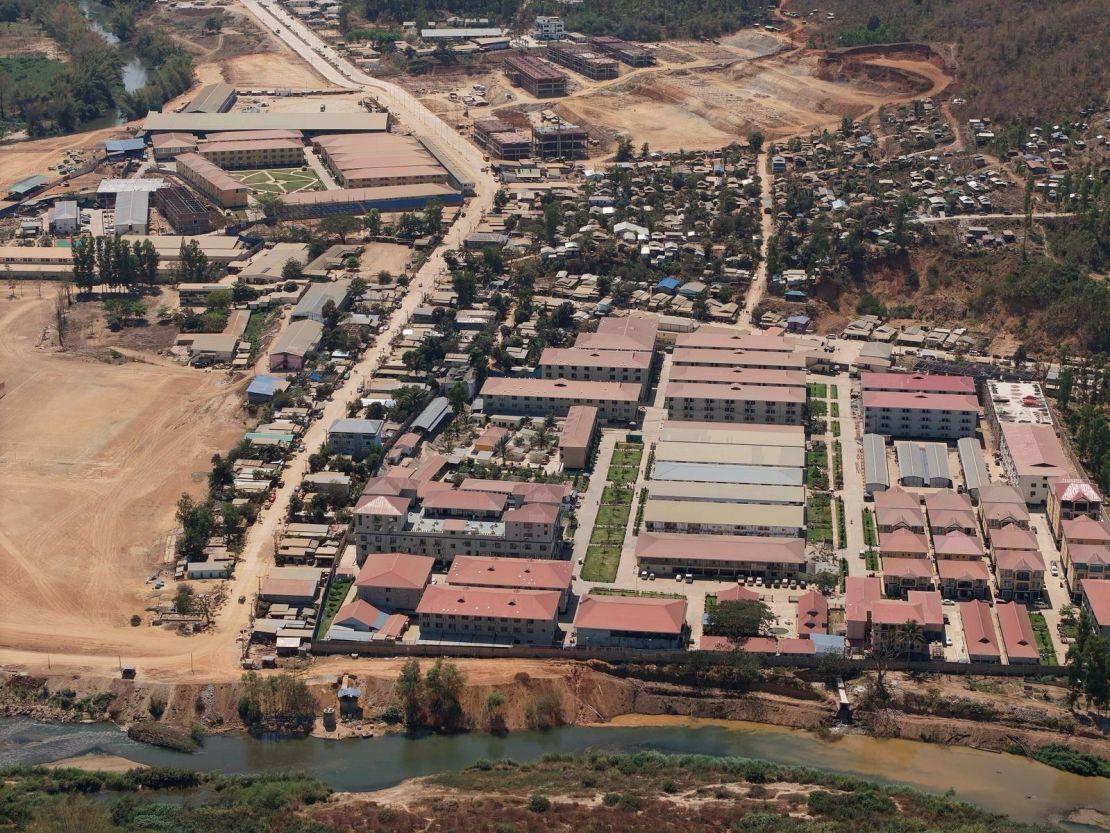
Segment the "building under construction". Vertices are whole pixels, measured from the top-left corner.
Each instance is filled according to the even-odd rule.
[[[537,98],[557,97],[567,95],[567,75],[535,57],[526,55],[509,55],[504,62],[504,70],[511,84],[522,88]]]
[[[532,127],[532,155],[541,159],[586,159],[588,148],[588,132],[583,128],[566,122],[555,125]]]
[[[170,224],[178,235],[193,235],[206,233],[214,229],[213,216],[214,212],[185,187],[175,184],[167,184],[153,193],[155,206]]]
[[[640,67],[651,66],[656,63],[655,55],[641,44],[631,43],[612,36],[593,36],[588,39],[588,44],[599,52],[610,56],[632,67]]]
[[[494,118],[475,121],[473,137],[476,143],[492,157],[502,160],[516,161],[531,155],[531,141],[529,136],[517,130],[506,122]]]
[[[598,52],[588,46],[568,43],[557,42],[549,45],[547,49],[547,56],[552,60],[593,80],[602,80],[613,79],[618,76],[618,62]]]

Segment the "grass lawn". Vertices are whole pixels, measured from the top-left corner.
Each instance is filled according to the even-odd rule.
[[[1054,647],[1051,639],[1048,626],[1043,616],[1039,611],[1031,611],[1029,617],[1042,663],[1054,665],[1058,662]]]
[[[597,582],[613,582],[616,577],[620,559],[621,547],[610,545],[595,545],[591,544],[587,549],[581,573],[581,578],[586,581]]]
[[[826,541],[832,542],[832,514],[829,496],[824,494],[812,494],[807,507],[807,542],[818,543]]]
[[[323,604],[316,632],[317,639],[326,634],[332,620],[343,603],[352,584],[354,579],[345,579],[332,582],[327,597]]]
[[[872,549],[867,549],[865,557],[865,564],[868,571],[875,572],[879,571],[880,567],[880,560],[876,551]]]
[[[608,472],[608,479],[611,483],[618,484],[630,485],[635,482],[638,476],[638,468],[634,467],[625,467],[612,465]]]
[[[834,401],[830,405],[830,416],[834,418],[839,418],[840,414],[839,403]]]
[[[634,494],[632,488],[620,488],[613,486],[608,486],[604,488],[601,500],[601,505],[608,505],[629,504],[633,501]]]
[[[807,400],[806,406],[810,415],[818,417],[823,417],[827,414],[828,408],[827,403],[821,400],[813,399],[812,398]]]
[[[864,541],[867,546],[877,546],[878,542],[874,521],[874,517],[870,511],[864,509],[862,513]]]
[[[615,448],[611,462],[612,466],[638,467],[643,455],[643,446],[638,444],[618,444]]]
[[[834,437],[839,437],[841,434],[841,426],[839,421],[831,422],[831,430]]]
[[[323,186],[315,172],[310,168],[283,168],[279,169],[243,170],[230,172],[233,177],[256,192],[283,194],[322,190]]]
[[[831,395],[834,399],[838,398],[838,388],[835,384],[830,386]]]
[[[619,527],[622,534],[627,525],[627,521],[631,511],[631,504],[617,504],[615,505],[603,505],[599,507],[596,522],[596,526],[602,526]]]
[[[812,398],[823,399],[827,399],[827,385],[823,383],[807,383],[807,393]]]
[[[814,467],[822,469],[827,468],[828,462],[827,450],[823,447],[818,449],[812,449],[806,452],[806,465],[809,467]]]
[[[280,318],[280,309],[267,311],[260,310],[252,311],[246,328],[242,337],[252,345],[252,355],[256,354],[260,347],[260,338],[270,323]]]
[[[619,546],[622,544],[625,533],[625,527],[614,527],[598,525],[591,531],[590,544],[610,544]]]

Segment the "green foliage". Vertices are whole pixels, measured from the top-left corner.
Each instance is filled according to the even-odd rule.
[[[546,796],[536,793],[530,796],[528,802],[528,809],[536,813],[542,813],[547,811],[552,806],[550,801]]]
[[[1030,757],[1055,768],[1083,776],[1095,776],[1110,778],[1110,759],[1079,752],[1061,744],[1050,744],[1039,748],[1030,753]]]
[[[704,631],[710,635],[733,637],[752,636],[758,635],[774,621],[774,615],[763,602],[755,600],[719,601],[709,612],[709,620]]]
[[[127,735],[133,740],[161,747],[183,752],[194,752],[198,747],[197,742],[187,733],[173,727],[161,724],[155,720],[143,720],[131,724],[128,728]]]
[[[269,675],[263,677],[248,671],[242,678],[243,691],[238,704],[239,715],[251,733],[256,734],[264,732],[293,735],[304,735],[310,731],[315,721],[317,706],[306,684],[291,674]]]

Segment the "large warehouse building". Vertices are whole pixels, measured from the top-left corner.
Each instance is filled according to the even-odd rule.
[[[342,187],[347,189],[437,183],[448,183],[448,173],[416,138],[391,134],[319,135],[313,142],[314,147]]]

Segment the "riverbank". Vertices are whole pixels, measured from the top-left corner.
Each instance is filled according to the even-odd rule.
[[[791,670],[766,671],[744,690],[729,690],[720,679],[704,679],[692,685],[664,681],[673,675],[659,668],[612,668],[599,663],[475,660],[460,660],[457,664],[466,681],[460,695],[465,727],[474,732],[515,732],[561,725],[580,726],[662,716],[740,721],[826,733],[836,727],[837,702],[826,687]],[[848,684],[856,713],[852,732],[883,738],[912,740],[1000,752],[1062,744],[1080,752],[1107,757],[1107,742],[1092,722],[1068,712],[1061,687],[1019,680],[979,681],[935,675],[914,679],[888,674],[890,699],[881,703],[867,702],[868,679],[860,678]],[[6,675],[0,678],[0,714],[52,721],[106,719],[125,727],[159,713],[162,723],[188,732],[199,726],[208,735],[244,731],[238,712],[239,683],[164,683],[91,677]],[[302,672],[321,715],[325,707],[337,708],[336,692],[344,680],[361,691],[358,715],[343,718],[330,730],[317,718],[312,735],[332,739],[378,737],[400,731],[394,685],[402,660],[362,660],[343,664],[333,659]],[[494,693],[501,704],[493,715],[487,705]]]

